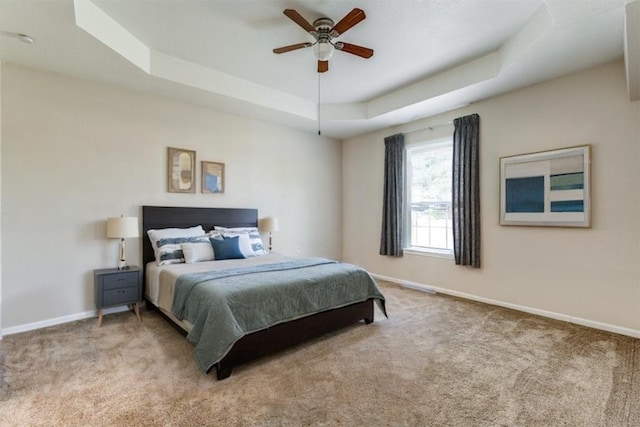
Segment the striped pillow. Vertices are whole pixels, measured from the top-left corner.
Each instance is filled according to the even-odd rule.
[[[184,255],[181,248],[181,244],[185,243],[202,242],[208,242],[208,238],[201,226],[198,226],[184,229],[175,228],[152,230],[148,230],[148,235],[155,253],[156,261],[157,265],[162,265],[178,263],[184,263]]]
[[[221,232],[216,230],[211,230],[206,234],[209,238],[213,238],[219,240],[223,240],[223,237]]]
[[[264,247],[258,228],[254,227],[242,227],[230,228],[218,226],[215,226],[215,230],[225,233],[232,234],[241,234],[248,233],[251,245],[254,255],[263,255],[267,253]]]

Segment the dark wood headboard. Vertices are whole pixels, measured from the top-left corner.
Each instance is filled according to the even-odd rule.
[[[155,255],[146,231],[151,229],[174,228],[183,228],[201,225],[206,232],[217,226],[232,227],[258,227],[258,209],[226,208],[178,207],[142,206],[142,216],[143,238],[142,251],[143,271],[147,263],[155,260]]]

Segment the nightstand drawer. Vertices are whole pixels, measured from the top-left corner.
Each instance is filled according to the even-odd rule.
[[[131,272],[123,272],[116,274],[112,274],[106,275],[102,278],[103,282],[103,289],[104,291],[115,289],[129,287],[136,287],[138,284],[138,272],[133,271]]]
[[[115,289],[109,290],[105,290],[103,294],[103,305],[106,306],[131,303],[138,301],[138,286],[134,284],[134,286]]]

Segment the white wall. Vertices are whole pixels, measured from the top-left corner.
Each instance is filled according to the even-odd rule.
[[[623,63],[619,61],[597,68],[516,91],[432,118],[345,141],[343,145],[343,198],[344,260],[362,265],[373,273],[509,304],[546,311],[566,316],[640,332],[640,194],[640,110],[638,102],[630,103],[627,98]],[[454,260],[406,254],[401,260],[378,256],[381,218],[384,153],[383,138],[394,133],[441,123],[472,113],[480,114],[482,255],[483,267],[479,270],[455,266]],[[592,229],[582,229],[499,226],[499,157],[584,144],[592,145]]]
[[[272,215],[280,219],[280,231],[274,234],[274,250],[294,254],[299,247],[301,254],[341,258],[341,184],[341,142],[274,125],[187,104],[124,91],[120,89],[4,64],[2,68],[2,250],[2,328],[66,319],[94,310],[93,269],[115,266],[117,261],[117,241],[106,239],[106,217],[121,215],[141,216],[140,205],[165,205],[258,208],[260,217]],[[200,188],[200,160],[218,161],[226,164],[225,194],[167,194],[167,150],[169,146],[196,150],[198,192]],[[127,258],[130,264],[140,264],[140,239],[127,239]]]

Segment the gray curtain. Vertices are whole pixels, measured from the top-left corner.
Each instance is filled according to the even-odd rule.
[[[380,255],[385,255],[397,257],[401,257],[403,254],[402,248],[404,216],[404,134],[395,134],[384,139],[385,145],[385,162],[383,207],[382,226],[380,250]]]
[[[479,114],[468,115],[454,120],[453,156],[453,232],[455,261],[457,265],[466,265],[479,269],[481,265],[480,248],[480,213],[479,180]]]

